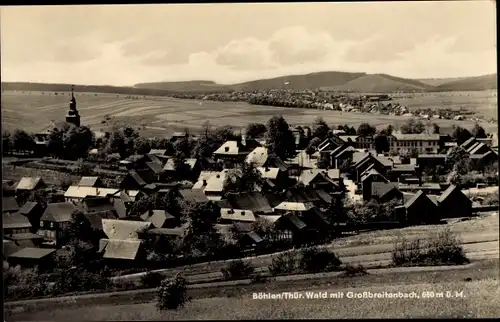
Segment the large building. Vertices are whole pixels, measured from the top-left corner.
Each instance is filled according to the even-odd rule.
[[[440,138],[439,134],[427,134],[423,133],[421,134],[393,134],[388,136],[390,149],[390,152],[401,152],[401,150],[408,150],[410,151],[415,150],[419,153],[423,154],[430,153],[438,153],[439,149],[439,144]]]
[[[66,116],[66,122],[69,123],[73,124],[78,127],[80,126],[80,116],[77,107],[76,101],[74,95],[74,86],[72,86],[71,91],[71,99],[69,104],[69,108],[68,112]]]

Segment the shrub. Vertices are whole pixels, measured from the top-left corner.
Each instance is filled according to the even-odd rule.
[[[297,271],[299,259],[298,252],[294,250],[290,250],[280,254],[273,258],[271,263],[268,268],[272,275],[276,275],[290,273]]]
[[[60,270],[57,275],[57,278],[53,286],[52,293],[55,295],[73,292],[89,291],[106,289],[111,286],[111,283],[104,272],[90,272],[84,269],[74,268]]]
[[[304,272],[313,273],[317,272],[330,271],[340,266],[341,262],[337,256],[332,252],[325,249],[319,249],[315,247],[311,247],[313,248],[304,249],[301,254],[300,267]]]
[[[249,264],[239,259],[231,261],[226,268],[222,268],[221,270],[224,276],[224,279],[228,280],[233,279],[241,279],[249,277],[254,271],[254,267],[253,267]]]
[[[254,284],[266,283],[268,281],[267,277],[261,275],[256,273],[253,273],[251,277],[251,282]]]
[[[396,241],[392,256],[393,264],[397,266],[412,266],[435,265],[461,265],[469,262],[458,239],[449,229],[446,229],[432,234],[425,240],[415,239],[410,241],[403,239]]]
[[[157,272],[149,272],[141,276],[140,282],[143,287],[148,288],[155,288],[160,286],[163,278],[162,274],[161,274]]]
[[[353,265],[346,265],[346,267],[344,269],[343,276],[350,277],[367,275],[368,273],[365,268],[361,265],[351,266]]]
[[[128,290],[133,290],[137,288],[137,284],[132,281],[124,279],[113,280],[113,287],[117,290],[123,291]]]
[[[500,193],[497,192],[493,193],[485,195],[483,203],[484,205],[493,206],[498,206],[499,204],[499,194]]]
[[[189,300],[187,296],[187,290],[186,281],[184,277],[178,275],[173,278],[169,279],[165,279],[162,281],[157,293],[157,306],[158,310],[174,310],[184,306],[185,303]]]

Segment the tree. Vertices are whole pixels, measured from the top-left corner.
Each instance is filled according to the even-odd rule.
[[[136,138],[134,142],[134,149],[135,153],[140,154],[145,154],[149,152],[151,150],[151,146],[148,140],[144,138]]]
[[[182,163],[183,161],[191,156],[192,148],[193,148],[191,140],[188,139],[190,138],[184,138],[177,140],[174,144],[173,149],[174,147],[175,155],[176,159],[183,160]]]
[[[260,123],[252,123],[248,124],[245,132],[248,138],[255,138],[259,137],[265,133],[266,131],[267,130],[265,125]]]
[[[462,148],[463,147],[458,146],[451,149],[448,153],[446,158],[447,168],[450,169],[455,169],[457,173],[461,174],[465,174],[470,171],[471,166],[471,162],[469,157],[469,153]]]
[[[329,169],[331,164],[331,161],[328,154],[324,153],[322,153],[319,158],[317,162],[317,167],[320,169]]]
[[[387,152],[390,150],[390,146],[389,141],[386,135],[378,134],[374,139],[374,144],[376,152],[379,153]]]
[[[30,152],[34,150],[35,146],[35,142],[31,135],[29,135],[26,131],[17,129],[12,135],[12,146],[16,151],[20,151],[24,152],[28,151]]]
[[[474,127],[471,134],[476,138],[487,138],[486,130],[477,123],[475,123]]]
[[[388,125],[386,129],[385,130],[385,134],[388,135],[392,135],[394,129],[392,125]]]
[[[202,126],[204,135],[206,138],[210,135],[212,127],[211,123],[208,120],[204,122]]]
[[[330,129],[326,122],[324,121],[322,117],[317,117],[314,122],[313,124],[313,128],[312,132],[313,137],[317,137],[318,138],[322,141],[327,138],[328,134],[330,131]]]
[[[401,133],[406,134],[419,134],[424,132],[426,128],[424,124],[419,120],[417,121],[413,118],[411,118],[400,127]]]
[[[184,305],[189,299],[187,295],[187,286],[185,278],[177,274],[174,278],[168,279],[164,279],[158,289],[156,297],[157,297],[157,309],[161,311],[162,310],[174,310],[184,306]]]
[[[432,133],[435,134],[440,134],[440,129],[439,125],[435,124],[437,123],[432,123]]]
[[[287,123],[281,114],[280,116],[274,116],[269,119],[267,126],[267,138],[266,142],[269,153],[277,156],[283,159],[286,159],[294,156],[296,152],[295,138]]]
[[[472,135],[467,129],[466,129],[459,126],[452,125],[454,129],[452,133],[452,138],[454,138],[457,142],[459,145],[463,143],[473,136]]]
[[[318,146],[322,143],[321,139],[317,137],[315,137],[309,142],[308,146],[305,151],[308,155],[312,155],[316,150]]]
[[[213,135],[214,139],[217,143],[222,144],[226,142],[226,141],[235,140],[236,136],[231,126],[221,126],[223,127],[218,127],[215,131]]]
[[[370,136],[375,134],[376,132],[376,128],[367,123],[361,123],[357,130],[357,135],[366,136]]]
[[[2,134],[2,142],[3,154],[6,154],[10,152],[11,148],[11,133],[8,131],[3,131]]]
[[[77,127],[72,125],[67,127],[62,136],[63,151],[61,151],[64,158],[73,160],[87,157],[88,152],[92,146],[94,141],[94,137],[93,133],[88,126],[83,126]]]

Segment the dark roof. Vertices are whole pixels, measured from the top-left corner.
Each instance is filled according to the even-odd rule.
[[[427,159],[425,158],[432,159],[446,159],[447,155],[445,154],[420,154],[416,157],[419,159]]]
[[[253,229],[253,223],[251,222],[233,222],[233,227],[239,232],[246,232],[244,233],[251,232]]]
[[[2,224],[4,229],[15,228],[28,228],[33,227],[28,219],[28,218],[23,215],[19,213],[16,213],[12,214],[3,214],[2,217]]]
[[[249,193],[233,194],[229,194],[227,198],[229,203],[233,209],[251,210],[253,212],[272,213],[273,211],[271,206],[268,201],[262,193],[256,192],[247,192]]]
[[[97,230],[102,230],[103,226],[102,225],[102,219],[117,219],[116,211],[112,210],[114,211],[104,211],[89,213],[84,214],[84,215],[88,220],[93,228]]]
[[[286,192],[285,196],[285,200],[289,202],[311,202],[320,200],[320,197],[319,197],[314,189],[310,187],[304,187],[302,188],[298,188],[290,189]]]
[[[17,252],[21,249],[22,249],[22,246],[17,245],[14,241],[4,239],[3,242],[3,250],[2,252],[4,257],[8,257],[8,256]]]
[[[370,165],[371,169],[367,172],[364,172],[364,173],[361,178],[361,182],[365,181],[368,178],[373,175],[381,175],[377,170],[373,169],[373,165]]]
[[[19,210],[19,206],[15,198],[16,197],[2,197],[2,212],[14,212]]]
[[[155,162],[146,162],[147,167],[152,170],[155,174],[160,174],[164,172],[163,168],[162,167],[161,163]]]
[[[170,228],[172,229],[166,228],[153,228],[148,230],[148,233],[153,234],[161,235],[174,236],[183,236],[184,234],[184,229],[180,227],[176,227],[178,228]]]
[[[475,137],[471,137],[463,143],[460,145],[465,149],[467,149],[473,145],[476,141]]]
[[[40,259],[45,257],[55,252],[56,250],[57,249],[40,248],[36,248],[26,247],[28,248],[24,248],[19,251],[15,253],[10,255],[9,258],[25,258]]]
[[[458,189],[460,192],[461,193],[462,193],[461,190],[459,190],[461,189],[454,185],[450,185],[438,198],[438,202],[440,202],[440,203],[446,200],[454,191]]]
[[[72,214],[78,209],[72,203],[66,202],[62,202],[58,203],[51,203],[47,204],[47,207],[44,212],[40,220],[46,221],[59,222],[65,222],[70,221]]]
[[[160,210],[156,209],[158,210],[153,210],[151,214],[149,211],[140,216],[145,221],[151,222],[154,226],[156,228],[163,228],[163,227],[167,220],[175,219],[176,218],[164,210]]]
[[[378,182],[373,182],[371,186],[371,195],[380,198],[382,198],[390,192],[395,189],[397,189],[396,185],[392,183]]]
[[[147,154],[147,156],[151,161],[152,162],[160,165],[161,167],[162,162],[156,155],[149,153],[151,154]]]
[[[120,195],[120,199],[124,202],[133,202],[132,198],[124,191],[122,190],[119,195]]]
[[[39,203],[35,202],[27,202],[20,208],[19,213],[26,216],[30,215],[33,211],[35,211],[37,207],[40,207],[41,210],[42,206]]]
[[[306,224],[301,220],[294,214],[293,213],[289,213],[284,215],[279,219],[283,218],[283,220],[287,220],[291,223],[299,230],[306,228]]]
[[[262,242],[263,240],[258,234],[252,231],[253,232],[249,232],[242,236],[242,238],[250,238],[253,242],[257,244],[258,243]]]
[[[428,197],[423,191],[419,190],[411,199],[406,202],[404,206],[407,208],[411,207],[417,200],[422,198],[426,198],[432,202],[432,204],[436,205],[437,207],[437,200],[433,200]]]
[[[136,181],[136,183],[140,186],[145,186],[147,184],[141,176],[134,170],[129,170],[128,173],[129,176]]]
[[[78,186],[95,187],[99,185],[100,184],[100,180],[99,177],[95,176],[91,176],[93,177],[82,177],[79,183],[78,182]]]
[[[109,198],[105,197],[86,197],[83,201],[84,206],[86,211],[89,212],[98,212],[114,210],[114,207]]]
[[[324,191],[322,190],[316,190],[316,193],[320,199],[329,204],[330,203],[332,202],[333,198],[333,197]]]
[[[313,214],[317,216],[320,219],[326,224],[330,223],[328,219],[322,211],[315,207],[311,209],[311,214]]]
[[[197,189],[199,190],[181,189],[183,190],[179,190],[179,192],[183,199],[187,200],[188,201],[199,203],[204,202],[208,202],[208,199],[202,190]]]

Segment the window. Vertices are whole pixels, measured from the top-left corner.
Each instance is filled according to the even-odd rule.
[[[42,221],[40,221],[40,227],[44,227],[44,222]]]
[[[54,228],[55,226],[53,222],[50,223],[50,228]]]

